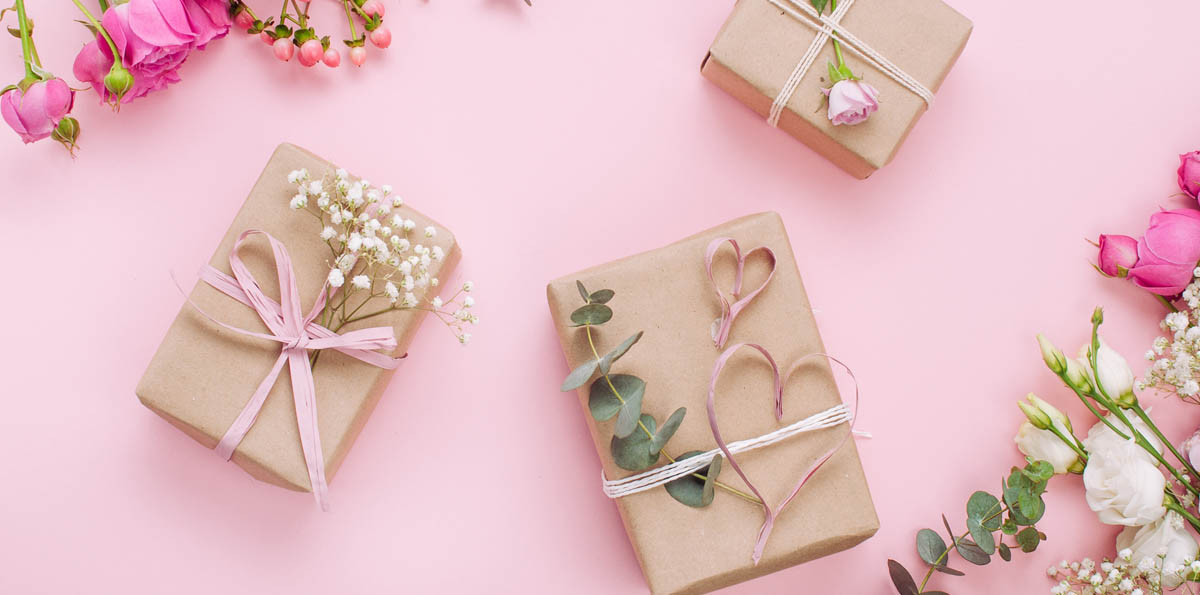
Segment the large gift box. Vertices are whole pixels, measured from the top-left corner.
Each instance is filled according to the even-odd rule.
[[[687,408],[685,418],[662,452],[676,455],[715,448],[706,408],[714,365],[723,352],[713,342],[722,307],[706,269],[707,252],[720,237],[736,240],[745,256],[743,299],[767,279],[772,259],[757,247],[768,247],[775,255],[775,273],[730,325],[727,349],[744,342],[762,346],[783,369],[810,356],[784,384],[782,419],[775,416],[772,373],[765,359],[745,348],[728,360],[714,391],[720,432],[728,442],[760,436],[842,404],[833,370],[822,356],[824,350],[783,224],[775,212],[744,217],[658,249],[572,274],[551,282],[547,288],[549,307],[568,363],[573,370],[620,345],[624,339],[644,330],[640,340],[610,367],[609,373],[633,375],[645,381],[642,411],[656,420],[655,432],[680,407]],[[814,462],[830,451],[833,456],[814,473],[777,519],[757,565],[752,557],[765,515],[762,507],[719,488],[709,505],[695,508],[678,502],[662,487],[616,498],[616,505],[651,591],[656,594],[703,593],[855,546],[878,531],[878,521],[848,424],[798,435],[736,457],[743,470],[772,507],[784,499]],[[612,452],[614,421],[596,421],[589,405],[590,383],[579,388],[578,396],[606,478],[610,481],[635,475],[617,465]],[[602,295],[613,316],[606,323],[584,329],[571,314],[585,304],[581,292]],[[719,243],[711,259],[714,280],[728,294],[735,277],[736,261],[730,243]],[[716,480],[745,493],[750,489],[726,463]]]
[[[203,282],[197,282],[159,347],[135,392],[143,404],[199,442],[212,449],[232,425],[280,355],[280,344],[235,333],[215,321],[252,332],[269,332],[256,310]],[[297,212],[289,206],[297,187],[288,181],[289,172],[306,169],[315,180],[332,177],[336,166],[294,145],[279,145],[210,260],[211,268],[231,274],[230,253],[244,230],[263,230],[282,243],[290,257],[303,313],[311,310],[331,270],[330,248],[320,236],[322,225],[312,215]],[[332,349],[323,349],[312,369],[317,425],[325,477],[332,479],[376,405],[393,371],[367,364]],[[233,451],[231,460],[257,479],[294,490],[312,490],[291,383],[285,372],[274,384],[248,432]],[[267,297],[277,302],[281,298],[274,257],[267,241],[256,238],[245,243],[238,253]],[[392,327],[397,345],[391,354],[403,354],[426,313],[421,309],[397,309],[368,320],[347,324],[342,333],[366,327]],[[432,225],[441,231],[432,239],[420,237],[426,247],[440,246],[445,258],[428,264],[432,276],[449,274],[461,256],[452,233],[406,205],[395,212],[414,222],[416,231]]]
[[[818,22],[809,0],[738,0],[732,13],[722,27],[703,62],[702,74],[765,118],[772,120],[772,106],[779,101],[775,124],[857,178],[865,178],[891,160],[930,102],[900,80],[906,76],[929,93],[935,93],[965,46],[972,30],[972,22],[939,0],[856,0],[830,4],[843,6],[839,26],[872,51],[859,53],[844,36],[838,37],[843,45],[845,60],[852,72],[879,90],[879,111],[858,125],[833,125],[827,115],[827,102],[821,90],[831,86],[827,63],[837,63],[831,38],[819,32],[827,24]],[[897,68],[898,79],[888,75],[871,53]],[[815,60],[805,60],[812,46],[818,45]],[[796,85],[788,85],[795,74],[801,74]],[[822,16],[836,22],[827,9]],[[805,70],[797,67],[806,61],[810,66]]]

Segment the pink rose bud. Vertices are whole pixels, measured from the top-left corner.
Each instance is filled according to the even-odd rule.
[[[80,127],[78,121],[72,117],[68,116],[61,119],[55,129],[51,136],[56,141],[61,143],[70,151],[73,157],[77,146],[76,142],[80,133]]]
[[[323,59],[324,64],[329,67],[334,68],[340,66],[341,57],[339,52],[335,49],[331,47],[324,52]]]
[[[237,14],[234,18],[234,23],[243,30],[249,30],[253,25],[255,19],[250,15],[249,11],[243,9],[237,13]]]
[[[60,77],[44,81],[35,81],[23,91],[19,88],[13,89],[0,96],[0,114],[5,122],[18,134],[25,143],[31,143],[51,136],[60,122],[70,111],[73,106],[74,92]]]
[[[294,54],[295,51],[295,47],[290,38],[281,38],[274,41],[273,46],[274,55],[280,60],[285,62],[290,60]]]
[[[1137,285],[1153,293],[1165,296],[1179,295],[1191,282],[1200,257],[1200,211],[1192,209],[1167,210],[1152,214],[1150,226],[1137,244],[1138,259],[1136,264],[1129,269],[1128,277]]]
[[[1180,155],[1180,165],[1178,171],[1178,184],[1182,191],[1193,198],[1197,198],[1200,193],[1200,151],[1194,151]]]
[[[879,92],[871,85],[862,81],[850,79],[846,79],[836,82],[831,89],[822,90],[828,96],[828,118],[836,125],[854,125],[866,121],[879,107],[878,98]]]
[[[299,60],[301,64],[307,67],[311,67],[320,62],[323,57],[324,51],[320,41],[316,39],[309,39],[300,46],[299,56]]]
[[[383,16],[385,11],[383,3],[378,0],[367,0],[361,7],[364,13],[370,16]]]
[[[392,35],[390,31],[386,26],[381,24],[374,30],[369,33],[369,38],[372,44],[381,49],[384,49],[391,45]]]
[[[103,84],[107,91],[113,95],[118,103],[134,85],[136,81],[131,72],[115,62],[103,80]]]
[[[1105,275],[1116,277],[1126,277],[1129,269],[1133,268],[1137,262],[1137,240],[1131,237],[1122,235],[1100,235],[1099,242],[1098,267]]]
[[[350,49],[349,55],[352,63],[359,67],[360,67],[365,63],[367,55],[364,47],[358,46]]]

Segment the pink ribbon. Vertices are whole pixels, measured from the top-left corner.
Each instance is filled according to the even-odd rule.
[[[794,498],[806,483],[850,438],[857,415],[859,393],[856,379],[855,384],[855,413],[851,418],[850,430],[837,444],[817,458],[813,464],[804,472],[787,497],[777,507],[772,508],[744,472],[725,442],[718,427],[715,405],[715,397],[718,379],[727,361],[742,347],[749,347],[758,351],[766,358],[772,369],[774,377],[775,414],[777,421],[781,421],[783,414],[783,385],[806,360],[815,357],[822,357],[841,366],[854,379],[853,372],[843,362],[823,353],[808,354],[796,361],[785,374],[781,374],[775,360],[766,349],[759,345],[750,343],[737,343],[725,350],[716,361],[712,374],[707,403],[707,411],[712,433],[718,447],[724,453],[725,458],[750,489],[762,502],[765,518],[756,543],[752,558],[755,565],[759,562],[777,516]]]
[[[205,313],[185,293],[185,299],[201,314],[220,326],[237,333],[283,344],[280,356],[214,450],[227,461],[254,423],[285,362],[289,368],[301,444],[313,493],[322,510],[328,510],[327,484],[318,428],[314,381],[308,355],[310,350],[332,349],[371,365],[386,369],[395,369],[403,357],[393,358],[374,350],[397,348],[397,342],[392,327],[376,327],[350,331],[340,335],[314,322],[326,303],[327,293],[324,285],[308,316],[302,315],[298,288],[290,258],[283,244],[264,231],[248,230],[240,235],[231,252],[229,259],[233,278],[207,265],[200,272],[200,279],[225,294],[255,310],[271,334],[248,331],[226,324]],[[273,251],[282,300],[278,303],[265,295],[237,253],[248,237],[255,234],[262,234],[267,238]]]
[[[714,342],[718,348],[723,348],[728,339],[733,322],[743,309],[769,284],[775,271],[776,259],[772,250],[765,246],[757,247],[743,254],[736,240],[726,237],[713,239],[708,246],[706,252],[706,269],[708,277],[714,288],[722,308],[721,317],[713,336]],[[736,272],[731,295],[734,301],[730,302],[717,284],[713,274],[714,258],[721,245],[726,242],[730,243],[734,249],[736,260]],[[760,251],[769,256],[771,269],[767,277],[759,287],[739,299],[741,293],[745,263],[751,256]]]

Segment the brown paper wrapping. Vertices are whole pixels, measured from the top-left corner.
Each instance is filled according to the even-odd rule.
[[[235,334],[212,323],[184,303],[135,391],[143,404],[204,445],[213,448],[239,414],[278,356],[279,344]],[[285,180],[289,171],[306,167],[315,180],[332,173],[336,166],[298,147],[284,143],[277,148],[208,264],[231,275],[228,258],[236,238],[247,229],[263,229],[282,242],[291,256],[304,311],[309,312],[328,272],[330,252],[318,235],[321,227],[314,217],[290,210],[288,203],[296,188]],[[379,399],[392,373],[330,350],[323,351],[314,369],[319,430],[327,476],[330,482]],[[257,479],[294,490],[311,490],[301,446],[289,378],[286,370],[275,384],[253,426],[231,459]],[[189,295],[193,301],[215,319],[249,331],[269,332],[253,310],[199,281]],[[267,241],[258,237],[239,251],[267,296],[279,300],[278,282]],[[446,259],[430,266],[431,275],[445,277],[461,257],[454,236],[444,227],[406,206],[396,211],[417,223],[417,230],[433,224],[440,230],[436,238],[421,243],[442,246]],[[421,311],[392,312],[348,326],[344,329],[392,325],[398,342],[396,354],[405,352],[425,313]]]
[[[795,91],[780,118],[778,126],[855,177],[865,178],[889,162],[927,107],[924,100],[848,50],[843,52],[850,70],[880,90],[880,109],[866,122],[852,126],[833,126],[827,116],[827,103],[820,89],[829,87],[827,63],[835,62],[833,44],[828,42]],[[764,0],[739,0],[710,48],[701,68],[702,74],[765,118],[774,100],[815,37],[817,32]],[[856,0],[840,24],[935,93],[965,46],[973,28],[972,22],[939,0]]]
[[[735,321],[728,345],[750,341],[766,347],[784,369],[802,355],[824,351],[784,227],[777,213],[763,213],[738,219],[662,248],[563,277],[547,285],[548,301],[570,369],[594,357],[582,329],[570,327],[570,313],[583,303],[574,283],[580,279],[590,291],[614,289],[612,320],[592,330],[601,355],[641,329],[646,335],[613,368],[613,373],[630,373],[647,381],[644,409],[661,423],[678,407],[685,406],[689,413],[665,450],[673,455],[716,447],[704,412],[711,372],[719,353],[710,336],[711,326],[721,309],[704,269],[705,248],[714,237],[733,237],[745,251],[765,244],[779,259],[774,279]],[[704,593],[852,547],[876,533],[878,522],[853,440],[848,442],[808,483],[778,519],[759,566],[752,565],[751,554],[763,520],[762,508],[719,489],[714,504],[699,510],[676,502],[660,487],[615,501],[652,594]],[[719,382],[716,404],[722,434],[728,442],[757,436],[824,410],[841,402],[833,374],[824,359],[812,358],[787,383],[784,399],[785,416],[781,425],[774,419],[769,366],[746,348],[728,363]],[[803,435],[738,457],[746,473],[771,503],[780,501],[814,459],[837,443],[848,429],[845,425]],[[610,454],[613,420],[597,423],[589,413],[587,384],[577,393],[606,476],[613,479],[633,475],[615,465]],[[734,267],[731,247],[723,247],[716,258],[715,275],[725,288],[731,286]],[[746,292],[766,278],[766,261],[757,255],[746,264]],[[719,480],[745,491],[746,486],[727,464]]]

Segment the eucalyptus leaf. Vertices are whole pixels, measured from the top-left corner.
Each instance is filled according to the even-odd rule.
[[[1016,540],[1022,551],[1026,553],[1030,553],[1036,550],[1041,539],[1041,535],[1037,529],[1033,527],[1026,527],[1016,534]]]
[[[980,566],[987,565],[991,561],[989,555],[984,552],[977,544],[964,539],[957,539],[955,542],[955,548],[961,557],[971,563]]]
[[[947,574],[951,576],[965,576],[965,573],[962,572],[944,565],[933,568],[935,571]],[[927,594],[930,592],[926,592]]]
[[[678,478],[664,485],[670,497],[688,506],[696,508],[706,507],[712,502],[715,495],[713,488],[721,470],[722,459],[719,454],[709,465],[698,470],[693,474]],[[677,457],[677,460],[682,460],[703,454],[703,451],[689,451]],[[702,475],[707,478],[703,481],[695,475]]]
[[[584,385],[592,376],[595,372],[598,365],[595,360],[590,360],[582,364],[570,373],[564,381],[560,390],[564,392],[576,389]]]
[[[686,414],[686,408],[681,407],[672,413],[671,415],[655,433],[650,442],[650,449],[654,452],[660,452],[680,426]]]
[[[581,296],[585,302],[590,303],[590,295],[584,285],[581,281],[577,280],[576,282],[577,288]]]
[[[978,519],[972,518],[967,519],[967,526],[972,538],[983,553],[989,556],[995,552],[996,546],[993,534],[985,528]]]
[[[922,529],[917,533],[916,540],[916,545],[919,556],[922,560],[931,566],[941,566],[945,564],[946,560],[944,556],[947,550],[947,546],[941,536],[931,529]]]
[[[619,345],[600,359],[599,368],[601,374],[608,374],[612,364],[619,359],[635,344],[640,340],[644,333],[643,330],[629,337]]]
[[[608,306],[600,304],[587,304],[572,312],[571,319],[575,326],[594,325],[600,325],[610,320],[613,315],[613,311]]]
[[[617,414],[622,408],[622,398],[626,398],[630,395],[644,393],[645,383],[640,378],[630,375],[619,374],[609,376],[605,379],[599,379],[591,385],[589,393],[589,409],[594,419],[598,421],[607,421]],[[613,393],[613,386],[618,391]]]
[[[1000,529],[1002,521],[1000,514],[1002,507],[998,499],[987,492],[977,490],[970,498],[967,504],[967,513],[968,519],[976,520],[984,530],[993,531]]]
[[[610,443],[610,451],[616,464],[623,469],[631,471],[641,471],[650,467],[657,462],[659,455],[650,451],[649,446],[650,437],[644,432],[634,432],[625,438],[613,437]],[[652,432],[656,429],[656,423],[651,415],[641,415],[641,421]]]
[[[919,593],[916,583],[911,574],[899,562],[889,559],[888,562],[889,574],[895,587],[900,595],[918,595]]]
[[[623,400],[614,428],[614,435],[619,438],[625,438],[634,433],[638,428],[638,422],[642,415],[642,405],[644,394],[644,384],[639,380],[639,386],[643,388],[631,394],[622,394]]]
[[[1000,557],[1006,562],[1012,561],[1011,560],[1012,555],[1009,546],[1003,543],[999,543],[997,547]]]
[[[587,298],[590,303],[600,304],[604,304],[611,300],[615,296],[615,292],[610,289],[603,289],[592,293]]]

